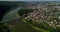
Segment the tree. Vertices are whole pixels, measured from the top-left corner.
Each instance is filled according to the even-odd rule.
[[[1,23],[2,19],[4,15],[8,10],[9,9],[11,8],[9,6],[1,5],[0,8],[0,32],[10,32],[10,29],[9,31],[8,26],[4,25],[4,23]]]
[[[20,9],[18,12],[19,16],[23,16],[23,15],[28,13],[34,11],[33,9]]]

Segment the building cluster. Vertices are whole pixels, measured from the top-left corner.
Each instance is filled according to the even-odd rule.
[[[60,12],[60,6],[58,6],[54,4],[49,3],[51,4],[41,5],[43,6],[39,5],[32,6],[32,9],[34,9],[34,11],[29,13],[27,13],[27,17],[25,17],[25,19],[29,19],[34,20],[32,21],[39,24],[42,23],[46,23],[50,26],[48,27],[52,27],[55,28],[60,27],[60,22],[56,20],[59,19],[60,15],[59,16]]]

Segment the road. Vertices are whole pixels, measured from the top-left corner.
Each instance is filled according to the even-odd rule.
[[[11,32],[40,32],[42,31],[38,31],[34,29],[26,23],[22,21],[19,19],[14,19],[16,20],[12,20],[8,22],[8,25],[12,25],[8,28],[10,28]]]

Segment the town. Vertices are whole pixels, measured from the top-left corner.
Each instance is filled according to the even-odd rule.
[[[60,4],[55,3],[51,2],[49,3],[47,3],[43,5],[37,4],[33,6],[29,6],[26,8],[31,9],[35,10],[33,12],[29,12],[29,13],[23,15],[26,15],[25,20],[29,20],[25,22],[31,23],[29,22],[31,22],[32,26],[34,24],[36,27],[36,23],[40,28],[41,25],[46,28],[48,29],[51,28],[55,29],[60,28]]]

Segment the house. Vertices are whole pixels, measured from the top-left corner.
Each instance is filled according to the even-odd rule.
[[[55,25],[58,27],[60,27],[60,25]]]
[[[55,6],[53,7],[58,9],[56,10],[60,10],[60,6]]]

